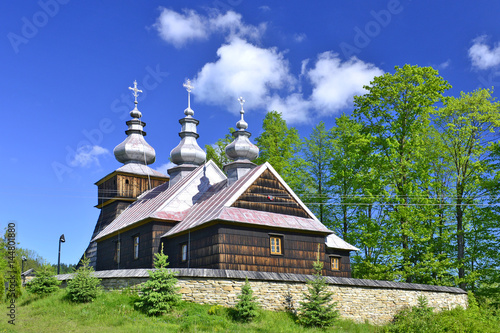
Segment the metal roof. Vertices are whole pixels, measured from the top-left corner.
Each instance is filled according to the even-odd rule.
[[[266,170],[270,170],[277,175],[277,174],[268,162],[253,169],[228,188],[225,181],[211,187],[193,207],[184,220],[179,223],[162,237],[167,237],[194,228],[208,222],[216,220],[222,220],[281,228],[315,231],[329,233],[333,232],[328,229],[310,213],[313,218],[303,218],[295,216],[274,213],[240,208],[229,206]],[[295,197],[299,204],[305,207],[298,197]],[[284,181],[279,177],[282,184],[286,185]],[[293,194],[290,188],[290,193]]]
[[[343,249],[353,251],[359,251],[361,250],[357,248],[346,242],[336,235],[332,233],[326,237],[326,247],[330,248]]]
[[[138,163],[128,163],[117,169],[116,171],[120,172],[129,173],[140,175],[146,175],[158,177],[167,177],[167,176],[160,172],[153,169],[146,165]]]

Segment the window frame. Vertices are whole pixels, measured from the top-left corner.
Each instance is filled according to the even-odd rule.
[[[342,266],[341,261],[341,257],[337,256],[330,256],[330,270],[335,271],[340,271]],[[334,264],[337,263],[337,265]]]
[[[188,261],[188,243],[186,242],[180,244],[180,260],[183,264],[184,263]],[[185,258],[184,256],[185,254]]]
[[[139,253],[140,239],[139,235],[134,235],[133,238],[133,248],[134,260],[137,260],[139,257]],[[137,243],[136,241],[137,239]]]
[[[271,234],[269,234],[269,244],[270,254],[274,256],[282,256],[284,252],[283,249],[283,239],[284,239],[283,235]],[[273,243],[274,240],[274,245]],[[273,249],[274,246],[274,251]]]

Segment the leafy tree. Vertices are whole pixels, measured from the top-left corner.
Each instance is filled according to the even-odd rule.
[[[429,213],[424,208],[429,208],[426,193],[430,179],[428,172],[428,162],[425,156],[425,138],[429,125],[429,114],[442,99],[442,93],[451,87],[433,68],[406,65],[401,68],[396,66],[394,74],[387,73],[374,79],[369,86],[364,87],[368,92],[364,95],[355,97],[355,115],[360,122],[364,123],[364,129],[372,138],[374,152],[379,158],[378,169],[384,177],[384,188],[390,209],[387,213],[392,224],[388,230],[398,237],[393,241],[393,258],[397,263],[400,277],[408,282],[418,281],[414,273],[415,266],[433,257],[425,256],[430,252],[419,243],[428,241],[428,233],[421,221],[428,219]]]
[[[492,135],[500,124],[499,103],[492,97],[490,89],[480,89],[470,93],[461,93],[460,98],[450,97],[445,102],[445,106],[435,111],[436,118],[435,122],[440,131],[444,146],[443,152],[450,165],[453,172],[452,184],[453,188],[452,195],[456,220],[456,236],[458,275],[460,287],[465,288],[468,282],[466,276],[466,230],[470,227],[472,214],[468,216],[467,211],[473,208],[475,203],[484,193],[480,185],[481,181],[495,175],[498,170],[492,170],[493,174],[488,174],[487,159],[493,148]]]
[[[178,287],[176,287],[177,281],[175,277],[175,273],[167,269],[168,264],[168,256],[163,253],[163,244],[160,253],[155,254],[154,264],[155,270],[149,271],[149,280],[145,283],[141,289],[142,293],[139,298],[135,303],[136,308],[144,312],[150,316],[157,316],[169,312],[175,305],[179,303],[181,298],[179,294],[177,293]]]
[[[233,141],[232,133],[235,131],[234,128],[229,128],[229,134],[226,134],[224,138],[217,140],[216,144],[210,145],[205,145],[206,154],[207,154],[206,160],[213,160],[222,171],[223,166],[231,161],[227,156],[225,152],[225,147]]]
[[[310,137],[305,139],[303,148],[305,164],[305,170],[307,174],[307,181],[306,185],[310,192],[302,195],[304,201],[323,224],[330,226],[332,223],[328,217],[332,214],[327,213],[330,209],[328,203],[330,191],[329,185],[330,177],[329,162],[331,158],[331,145],[328,131],[326,129],[324,122],[320,122],[317,126],[314,127]]]
[[[84,256],[80,263],[79,267],[74,274],[73,279],[69,280],[67,286],[67,294],[70,300],[74,302],[82,303],[89,302],[93,301],[97,296],[101,289],[100,286],[100,279],[99,279],[92,275],[94,271],[93,268],[89,266],[90,259]]]
[[[266,114],[263,123],[263,128],[264,132],[255,139],[255,141],[260,150],[259,158],[255,160],[255,164],[262,164],[268,161],[273,167],[294,191],[301,192],[302,186],[304,182],[304,161],[300,154],[302,146],[302,142],[295,127],[289,128],[279,112],[275,111],[271,111]]]
[[[235,312],[236,318],[244,322],[247,322],[258,316],[258,305],[253,296],[253,292],[247,278],[246,279],[245,283],[242,288],[241,293],[238,297],[239,301],[235,306],[236,314]]]
[[[299,316],[299,323],[307,327],[311,327],[311,326],[324,328],[332,325],[339,316],[338,311],[335,309],[336,303],[332,303],[332,293],[328,291],[328,288],[325,277],[321,276],[321,272],[323,268],[323,264],[319,259],[319,252],[318,255],[318,259],[313,265],[315,279],[307,281],[308,285],[308,292],[304,294],[304,301],[300,302]]]
[[[49,265],[44,265],[36,270],[36,277],[28,283],[27,282],[26,288],[30,293],[38,295],[43,296],[50,294],[58,290],[61,282],[55,278],[55,272],[53,268]]]

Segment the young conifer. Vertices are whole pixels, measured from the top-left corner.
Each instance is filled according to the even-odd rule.
[[[54,275],[55,273],[53,267],[49,265],[45,264],[38,269],[37,268],[36,276],[33,280],[26,284],[27,291],[33,294],[41,296],[45,296],[54,292],[58,290],[61,282],[56,279]]]
[[[84,257],[81,261],[81,265],[75,273],[73,279],[68,281],[67,292],[70,299],[75,302],[83,303],[93,301],[97,296],[101,289],[100,284],[100,279],[93,276],[94,269],[89,266],[90,259]]]
[[[258,316],[258,305],[253,296],[253,292],[247,278],[246,279],[245,283],[242,288],[241,293],[238,297],[239,301],[235,306],[236,312],[236,317],[240,320],[246,322],[250,321],[254,318]]]
[[[167,269],[168,264],[168,256],[163,253],[163,244],[160,253],[155,254],[154,265],[156,269],[149,272],[149,280],[145,283],[141,289],[142,293],[135,305],[138,309],[151,316],[156,316],[161,315],[170,311],[172,307],[179,303],[181,298],[179,294],[177,293],[178,287],[176,287],[177,281],[175,273]]]
[[[321,276],[321,272],[323,268],[323,264],[319,259],[319,250],[317,260],[317,261],[313,263],[314,274],[315,278],[308,281],[308,292],[304,294],[304,301],[300,302],[301,307],[299,310],[299,323],[307,327],[312,327],[312,326],[324,328],[332,325],[338,317],[338,310],[335,309],[337,303],[332,303],[332,293],[328,291],[328,288],[325,277]]]

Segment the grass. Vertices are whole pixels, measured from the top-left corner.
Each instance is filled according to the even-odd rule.
[[[259,317],[252,322],[244,324],[233,320],[232,310],[227,308],[183,302],[170,313],[159,317],[149,317],[133,308],[133,298],[130,294],[119,292],[103,292],[93,303],[76,304],[69,301],[65,296],[65,290],[60,290],[47,297],[38,299],[26,294],[16,302],[16,326],[8,324],[6,316],[2,315],[0,323],[0,332],[124,332],[265,332],[351,332],[356,333],[381,332],[382,328],[366,324],[358,324],[351,321],[339,320],[335,327],[327,330],[305,328],[297,324],[293,315],[285,312],[259,311]]]

